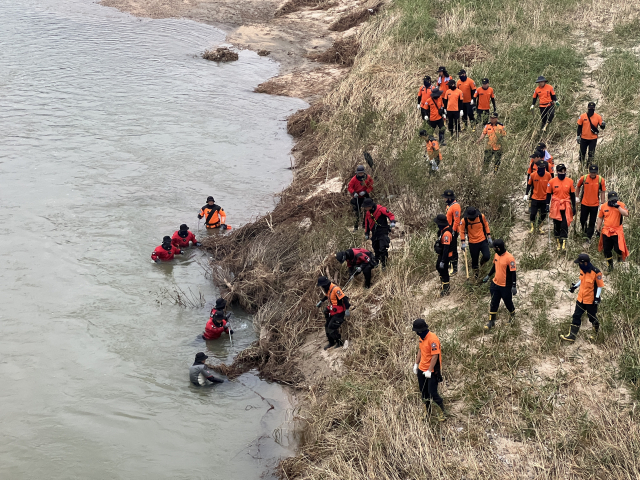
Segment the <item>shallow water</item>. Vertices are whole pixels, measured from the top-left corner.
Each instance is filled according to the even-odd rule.
[[[282,455],[288,454],[287,399],[280,387],[262,382],[252,375],[212,388],[196,388],[189,385],[187,371],[197,350],[209,351],[210,362],[227,361],[255,339],[250,316],[235,311],[233,348],[226,336],[208,346],[198,339],[217,293],[199,265],[204,253],[193,249],[170,265],[154,265],[149,257],[164,235],[171,235],[182,222],[197,230],[197,213],[209,194],[226,209],[229,224],[237,227],[274,205],[273,194],[289,183],[289,139],[284,118],[306,104],[299,100],[252,94],[253,87],[277,73],[277,64],[244,51],[238,62],[218,65],[198,58],[198,53],[225,40],[223,33],[211,27],[182,20],[141,20],[84,0],[14,0],[0,3],[0,238],[4,248],[0,280],[0,478],[88,478],[103,479],[172,478],[256,478]],[[173,305],[164,292],[175,287],[206,296],[207,306],[186,309]],[[272,411],[256,392],[275,405]]]

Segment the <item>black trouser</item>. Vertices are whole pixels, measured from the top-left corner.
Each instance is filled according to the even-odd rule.
[[[339,330],[341,326],[345,319],[344,312],[334,315],[329,315],[329,313],[326,309],[324,313],[325,317],[325,332],[328,340],[331,345],[339,344],[341,341],[341,335]]]
[[[501,299],[503,301],[505,306],[510,313],[514,313],[515,309],[512,298],[512,286],[506,286],[504,287],[496,285],[493,281],[491,281],[490,292],[491,296],[490,309],[490,314],[494,318],[497,313]]]
[[[550,124],[552,121],[554,117],[555,113],[555,106],[553,103],[545,107],[539,107],[543,127],[548,123]]]
[[[472,121],[475,121],[474,111],[473,106],[469,103],[463,103],[462,106],[462,122],[464,122],[466,126],[468,122],[468,119]]]
[[[349,270],[350,275],[353,275],[357,267],[360,267],[365,280],[364,285],[366,287],[370,287],[371,284],[372,268],[371,264],[367,263],[368,264],[361,264],[354,267],[350,267]],[[358,275],[357,273],[356,276]]]
[[[593,163],[595,151],[597,143],[597,138],[592,140],[581,139],[580,140],[580,149],[579,160],[581,163],[584,162],[585,157],[588,148],[588,159],[590,164]]]
[[[483,265],[490,260],[490,253],[487,240],[477,243],[469,243],[469,248],[471,259],[472,265],[472,269],[477,270],[479,266]],[[482,254],[482,259],[479,261],[480,254]]]
[[[589,320],[593,325],[594,329],[599,330],[599,322],[597,316],[598,305],[592,304],[586,304],[577,301],[576,304],[575,310],[573,314],[572,324],[577,326],[581,326],[583,313],[584,315],[585,311]]]
[[[542,224],[546,218],[546,204],[547,206],[546,200],[539,200],[531,199],[530,220],[533,223],[535,223],[538,212],[540,217],[539,223]]]
[[[449,258],[444,259],[438,258],[436,265],[436,269],[440,276],[441,282],[444,284],[448,284],[450,280],[449,267]],[[444,268],[440,269],[440,263],[444,263]]]
[[[453,267],[453,271],[457,271],[459,258],[458,249],[458,242],[459,232],[455,231],[453,234],[451,243],[450,247],[450,251],[452,255],[449,259]]]
[[[582,203],[580,214],[580,221],[583,233],[590,239],[591,239],[594,233],[599,207],[597,206],[587,206]]]
[[[603,246],[603,252],[607,260],[612,259],[614,250],[618,255],[622,256],[622,252],[619,247],[618,240],[618,235],[609,236],[602,234]]]
[[[387,262],[388,254],[388,248],[390,244],[390,240],[388,234],[388,230],[382,227],[378,227],[372,237],[372,247],[374,251],[375,258],[385,267]]]
[[[566,217],[566,210],[560,210],[561,220],[553,219],[554,225],[554,237],[558,239],[568,239],[568,225]]]
[[[369,198],[369,194],[365,193],[363,196],[353,197],[350,202],[356,218],[355,226],[356,230],[359,226],[361,214],[364,219],[364,217],[362,209],[362,205],[365,198]]]
[[[460,111],[458,110],[451,111],[447,110],[447,114],[448,128],[452,137],[456,134],[459,134],[460,130]]]
[[[440,143],[444,140],[445,132],[445,123],[443,118],[438,119],[440,120],[434,121],[429,120],[428,122],[429,126],[433,129],[435,134],[435,129],[438,128],[438,139]]]
[[[478,122],[482,125],[484,125],[488,123],[490,118],[490,110],[482,110],[478,109],[477,111],[478,117]]]
[[[502,150],[485,149],[484,157],[484,161],[485,167],[489,165],[493,158],[494,164],[494,171],[497,171],[500,165],[501,161],[502,154]]]
[[[423,403],[430,405],[431,401],[435,402],[443,410],[443,401],[438,392],[438,385],[439,381],[435,378],[440,376],[432,372],[432,378],[427,378],[424,376],[424,372],[418,369],[417,377]]]

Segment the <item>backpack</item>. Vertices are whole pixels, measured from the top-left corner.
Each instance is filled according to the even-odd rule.
[[[599,192],[602,191],[602,178],[599,174],[598,176],[599,190]],[[588,175],[584,175],[583,180],[583,188],[588,176]]]
[[[487,237],[486,226],[486,220],[485,215],[480,212],[479,211],[479,216],[476,218],[480,218],[480,221],[485,238]],[[469,227],[468,219],[466,215],[466,208],[465,211],[465,215],[464,213],[463,218],[465,221],[465,238],[467,242],[469,237],[468,234],[468,225]]]

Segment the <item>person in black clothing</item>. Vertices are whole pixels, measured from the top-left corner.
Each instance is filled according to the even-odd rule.
[[[329,343],[324,347],[324,351],[335,346],[340,347],[343,343],[339,329],[346,317],[350,315],[349,310],[350,306],[349,299],[338,286],[334,284],[325,276],[318,277],[317,286],[321,287],[325,295],[315,306],[319,308],[324,301],[328,300],[329,302],[324,312],[325,320],[325,332]]]
[[[377,265],[373,253],[365,249],[359,248],[357,249],[349,249],[345,251],[340,251],[336,253],[336,258],[339,263],[347,262],[347,266],[349,270],[349,274],[353,277],[362,273],[365,279],[364,288],[370,288],[371,284],[372,269]]]
[[[498,239],[493,242],[493,247],[495,251],[492,268],[488,275],[483,278],[483,283],[487,283],[491,275],[495,274],[490,286],[491,299],[489,312],[490,316],[489,322],[483,327],[486,332],[494,327],[500,301],[502,300],[510,314],[509,322],[512,322],[515,317],[515,308],[512,297],[517,294],[516,273],[516,265],[514,256],[507,251],[503,239]]]
[[[363,208],[365,212],[364,219],[365,239],[371,239],[372,245],[375,255],[376,260],[382,264],[382,269],[385,269],[388,256],[388,248],[390,245],[389,231],[395,227],[395,216],[385,207],[375,204],[371,198],[366,198],[363,203]]]
[[[450,282],[449,263],[453,254],[452,247],[453,237],[452,228],[444,214],[439,214],[435,217],[434,222],[438,228],[438,239],[434,246],[434,250],[438,257],[436,263],[436,269],[440,275],[441,283],[441,290],[440,297],[445,296],[449,294],[450,288]]]

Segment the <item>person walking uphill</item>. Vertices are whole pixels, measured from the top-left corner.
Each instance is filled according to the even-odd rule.
[[[476,105],[478,116],[478,121],[482,126],[489,121],[489,116],[490,106],[493,105],[493,113],[496,113],[496,102],[493,88],[489,86],[489,78],[483,78],[481,88],[477,89],[473,97],[478,99]]]
[[[362,165],[358,165],[355,174],[348,184],[348,190],[351,196],[353,197],[350,202],[356,216],[356,219],[354,227],[354,231],[358,229],[362,207],[364,200],[369,197],[373,189],[373,178],[365,172],[365,167]]]
[[[198,352],[195,357],[194,363],[189,370],[189,376],[192,384],[198,386],[205,386],[214,383],[223,383],[224,381],[215,377],[214,372],[205,365],[205,360],[209,357],[203,352]]]
[[[443,146],[447,144],[444,142],[445,134],[445,126],[443,117],[444,111],[444,104],[441,97],[443,93],[441,90],[434,90],[427,99],[426,104],[426,112],[424,119],[428,121],[429,126],[435,131],[436,127],[438,130],[438,140]]]
[[[229,335],[233,335],[233,331],[228,324],[231,313],[225,314],[225,311],[227,303],[223,298],[217,298],[215,307],[212,310],[204,331],[202,336],[204,340],[216,340],[220,338],[223,332]]]
[[[227,230],[226,219],[226,215],[223,209],[219,205],[215,204],[215,200],[211,195],[207,199],[207,204],[203,206],[198,216],[199,219],[205,218],[205,225],[207,229],[221,228],[223,230]]]
[[[437,416],[437,421],[444,421],[448,414],[444,408],[443,401],[438,392],[438,385],[442,380],[442,357],[440,341],[436,334],[430,331],[424,319],[416,319],[413,323],[412,330],[419,336],[417,357],[413,369],[413,373],[417,375],[422,401],[425,406],[425,416],[431,414],[432,402],[436,404],[440,410]]]
[[[441,282],[441,288],[440,297],[448,295],[450,290],[450,282],[449,263],[453,254],[451,247],[453,239],[453,232],[445,214],[439,214],[435,217],[434,222],[438,228],[438,238],[434,246],[434,251],[438,256],[436,262],[436,269],[439,274]]]
[[[350,309],[349,299],[338,286],[330,282],[327,277],[322,276],[317,279],[317,286],[321,287],[325,294],[323,298],[317,303],[316,307],[320,307],[325,300],[330,300],[324,312],[325,320],[325,332],[329,343],[323,348],[326,350],[335,346],[340,347],[343,343],[339,329],[345,319],[345,316],[349,316],[349,307]]]
[[[151,255],[151,259],[158,264],[161,261],[168,261],[172,260],[176,254],[184,254],[184,251],[176,247],[172,243],[172,239],[168,236],[164,236],[163,240],[161,245],[155,248]]]
[[[347,262],[348,271],[352,278],[362,273],[364,277],[364,288],[368,289],[371,285],[371,280],[372,270],[377,264],[374,258],[373,253],[368,250],[360,248],[354,248],[344,251],[340,251],[336,253],[336,258],[339,263]]]
[[[566,177],[566,168],[564,164],[559,164],[556,168],[557,176],[549,181],[547,188],[547,203],[549,203],[549,217],[554,221],[554,234],[557,244],[557,250],[566,250],[566,242],[568,237],[569,227],[576,213],[576,197],[573,179]]]
[[[461,90],[457,88],[455,80],[449,80],[449,88],[443,95],[443,101],[448,123],[448,127],[451,137],[459,136],[460,130],[460,111],[462,108],[464,96]]]
[[[613,253],[614,249],[618,256],[618,261],[624,261],[629,255],[629,251],[626,244],[623,228],[623,218],[628,217],[629,213],[624,203],[618,200],[618,195],[615,191],[608,192],[608,202],[602,206],[598,215],[596,227],[596,232],[600,237],[598,250],[603,251],[608,264],[608,271],[614,270]]]
[[[555,106],[560,104],[557,100],[556,94],[552,86],[547,83],[547,79],[543,76],[539,76],[536,82],[537,86],[533,94],[533,100],[530,108],[532,111],[535,107],[536,101],[538,101],[542,123],[542,132],[546,131],[549,124],[551,124],[555,114]]]
[[[427,103],[428,98],[430,98],[431,94],[434,90],[437,90],[437,86],[431,84],[431,76],[425,76],[423,79],[423,85],[420,87],[417,98],[418,104],[418,108],[421,112],[421,119],[427,120],[429,115]]]
[[[503,125],[498,122],[498,114],[494,112],[491,115],[490,123],[485,126],[478,142],[480,144],[485,137],[488,139],[484,155],[484,164],[486,168],[489,165],[492,159],[494,163],[494,172],[497,172],[501,162],[502,154],[502,142],[500,137],[506,137],[506,131]]]
[[[365,214],[364,219],[365,239],[371,239],[376,261],[380,262],[385,270],[388,256],[388,248],[390,245],[389,231],[395,227],[395,216],[385,207],[374,204],[373,200],[369,198],[364,200],[363,207]]]
[[[489,322],[483,327],[487,331],[495,327],[495,322],[500,302],[502,300],[510,314],[509,323],[511,323],[515,317],[515,308],[513,303],[512,296],[517,294],[516,269],[515,258],[507,251],[503,240],[497,239],[493,244],[495,254],[492,268],[488,275],[484,277],[483,283],[487,283],[491,275],[495,274],[490,286],[491,299],[489,311]]]
[[[547,191],[551,176],[547,168],[548,164],[543,160],[539,159],[534,172],[533,170],[529,176],[525,197],[525,200],[529,199],[530,209],[530,233],[534,233],[536,224],[536,218],[539,214],[538,232],[542,234],[545,233],[542,227],[544,221],[549,207],[547,199]]]
[[[437,83],[437,87],[445,94],[449,88],[449,83],[451,78],[444,66],[442,66],[437,70],[438,76]]]
[[[571,285],[569,292],[574,293],[579,287],[579,290],[571,326],[570,331],[567,335],[560,335],[560,338],[565,341],[574,342],[580,329],[583,314],[586,312],[589,320],[592,324],[593,328],[593,333],[589,336],[592,341],[596,340],[599,329],[599,322],[597,318],[598,305],[600,304],[602,290],[604,285],[602,272],[592,265],[588,254],[580,254],[574,262],[579,265],[580,271],[580,277],[578,282]]]
[[[439,144],[435,137],[427,134],[426,130],[419,130],[419,136],[425,140],[425,144],[426,156],[427,160],[431,163],[431,172],[435,172],[439,170],[439,166],[442,160],[442,155]]]
[[[462,215],[461,207],[457,201],[454,192],[451,190],[445,190],[442,196],[445,200],[446,204],[446,217],[451,229],[453,236],[451,244],[451,269],[450,274],[455,275],[458,270],[458,264],[459,256],[457,250],[460,224]]]
[[[589,243],[595,231],[595,226],[600,204],[605,203],[605,198],[606,186],[604,178],[598,175],[598,165],[591,165],[589,168],[589,174],[580,178],[577,185],[577,196],[581,203],[580,212],[580,222],[583,234],[586,238]]]
[[[588,149],[588,157],[589,163],[593,163],[599,132],[598,128],[605,129],[606,123],[598,113],[595,113],[596,104],[593,102],[589,102],[587,112],[582,114],[577,121],[577,142],[580,147],[579,159],[581,164],[584,162]]]
[[[197,241],[195,235],[189,231],[189,227],[185,224],[181,224],[178,231],[174,232],[171,241],[172,245],[179,249],[189,248],[191,242],[197,247],[201,246],[201,243]]]
[[[462,131],[468,126],[468,122],[470,121],[475,123],[475,119],[473,107],[474,105],[474,97],[476,90],[476,86],[474,81],[467,77],[467,72],[463,69],[458,72],[459,79],[456,84],[458,89],[462,92],[463,97],[462,110]]]
[[[466,209],[464,217],[461,221],[459,231],[462,243],[461,247],[463,251],[469,247],[472,264],[472,269],[476,280],[479,276],[479,268],[490,260],[490,255],[489,248],[493,246],[493,242],[490,233],[490,227],[484,215],[479,210],[471,206]],[[482,260],[478,259],[482,253]]]

